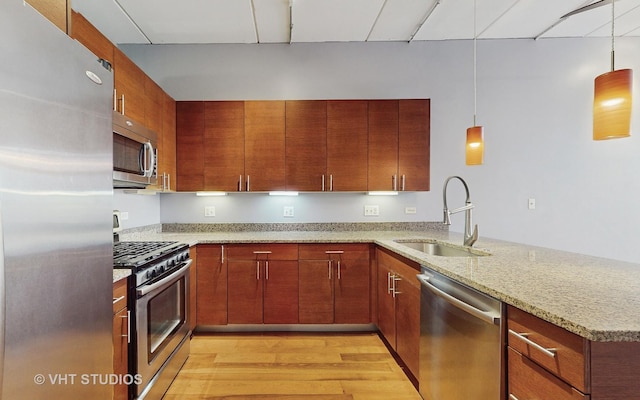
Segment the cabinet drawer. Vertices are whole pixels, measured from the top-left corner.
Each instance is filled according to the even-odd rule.
[[[250,244],[245,244],[229,245],[226,249],[227,258],[231,260],[267,260],[298,260],[298,244],[252,243]],[[263,253],[261,254],[255,252],[272,252],[267,254]]]
[[[560,400],[588,400],[589,396],[582,393],[556,377],[525,356],[519,353],[512,348],[508,348],[508,374],[509,378],[508,389],[509,395],[508,399],[515,400],[547,399]]]
[[[513,307],[508,306],[508,345],[520,353],[528,357],[555,375],[583,392],[589,392],[586,376],[585,359],[587,355],[588,344],[586,340],[566,330]],[[550,351],[546,352],[531,343],[532,342]]]
[[[119,311],[127,306],[127,279],[121,279],[113,284],[113,314],[115,314]]]
[[[326,252],[328,251],[333,252],[340,251],[344,252],[339,256],[344,260],[365,259],[369,258],[369,245],[365,243],[352,243],[348,244],[344,243],[325,243],[323,244],[301,244],[299,247],[299,256],[300,260],[327,260],[329,256]]]

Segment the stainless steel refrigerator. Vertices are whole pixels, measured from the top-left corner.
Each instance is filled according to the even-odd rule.
[[[110,399],[112,391],[110,384],[104,382],[112,370],[112,165],[111,96],[113,88],[112,73],[103,68],[92,54],[55,27],[21,0],[1,0],[0,5],[0,277],[0,343],[1,399]]]

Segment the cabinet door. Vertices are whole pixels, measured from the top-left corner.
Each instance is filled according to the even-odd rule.
[[[227,324],[227,265],[223,261],[222,245],[199,245],[197,248],[197,300],[196,317],[197,325],[223,325]]]
[[[244,162],[245,156],[244,109],[244,101],[212,101],[204,103],[204,189],[233,192],[243,190],[240,186],[241,177],[245,174]]]
[[[399,175],[400,179],[399,190],[414,191],[427,191],[430,187],[430,99],[414,99],[412,100],[399,100]]]
[[[259,191],[282,190],[286,189],[285,180],[285,101],[245,101],[245,172],[246,176],[245,187],[248,191]]]
[[[286,101],[286,189],[294,191],[321,191],[326,189],[327,137],[327,120],[326,101]]]
[[[127,310],[125,307],[113,316],[113,363],[114,375],[123,376],[128,373],[128,339],[127,341],[128,327],[129,322]],[[128,386],[125,384],[114,385],[114,400],[128,400]]]
[[[369,245],[355,245],[343,245],[344,253],[338,256],[332,256],[334,267],[334,285],[335,311],[334,323],[370,323],[370,291],[369,284],[370,280],[369,249]]]
[[[389,190],[399,190],[398,163],[398,100],[376,100],[374,101],[369,101],[368,108],[368,190],[372,191]]]
[[[189,325],[191,331],[195,330],[197,323],[197,246],[192,246],[189,250],[189,254],[192,261],[190,268],[189,277],[189,313],[188,311],[189,319]]]
[[[117,48],[114,48],[114,61],[113,65],[116,94],[117,111],[136,121],[141,122],[145,121],[144,108],[145,89],[144,91],[145,73],[121,51]]]
[[[327,101],[327,172],[329,176],[329,190],[338,191],[367,191],[367,143],[368,131],[367,100],[362,100]]]
[[[162,189],[166,191],[175,191],[177,182],[176,163],[176,104],[175,100],[165,93],[163,93],[163,104],[162,143],[162,150],[159,161],[160,162],[159,175],[158,179],[164,179],[164,184]]]
[[[68,7],[71,5],[65,0],[27,0],[26,2],[28,3],[51,22],[64,32],[68,33],[67,24]]]
[[[301,260],[299,262],[299,313],[300,323],[329,324],[334,322],[334,297],[333,272],[328,260]]]
[[[395,300],[390,291],[390,281],[392,272],[389,265],[381,259],[380,252],[377,250],[378,270],[377,300],[378,314],[378,326],[381,332],[391,347],[396,349],[396,331]]]
[[[184,191],[194,191],[203,190],[204,186],[204,102],[199,101],[187,102],[176,102],[176,145],[177,190]]]
[[[98,57],[106,60],[113,65],[114,61],[114,46],[105,36],[80,14],[72,10],[71,16],[72,20],[71,29],[71,37],[83,44],[86,48],[92,52]]]
[[[264,286],[264,317],[263,322],[266,324],[297,324],[299,320],[298,315],[298,261],[276,261],[262,261],[261,265],[264,269],[264,278],[263,282]]]
[[[259,324],[263,323],[263,286],[264,274],[256,260],[239,260],[237,261],[228,261],[228,323],[233,324]]]
[[[415,377],[418,377],[419,363],[420,327],[420,289],[414,276],[401,276],[401,280],[396,282],[396,287],[399,294],[396,295],[396,351],[401,358]]]

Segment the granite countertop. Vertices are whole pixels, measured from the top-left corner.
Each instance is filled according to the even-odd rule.
[[[200,244],[256,243],[293,242],[297,243],[356,242],[374,243],[397,253],[491,296],[593,341],[640,341],[640,265],[544,248],[485,238],[480,238],[473,247],[488,252],[489,256],[475,257],[447,257],[431,256],[403,245],[395,240],[430,239],[456,244],[463,244],[462,234],[449,232],[438,229],[426,229],[418,231],[300,231],[176,232],[150,233],[133,235],[121,240],[163,240],[184,242],[191,245]]]
[[[114,269],[113,272],[113,283],[119,282],[118,281],[126,278],[131,275],[131,270],[127,269]]]

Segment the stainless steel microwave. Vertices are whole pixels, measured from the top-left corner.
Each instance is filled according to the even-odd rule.
[[[113,112],[113,188],[143,188],[157,183],[157,134],[139,123],[119,113]]]

